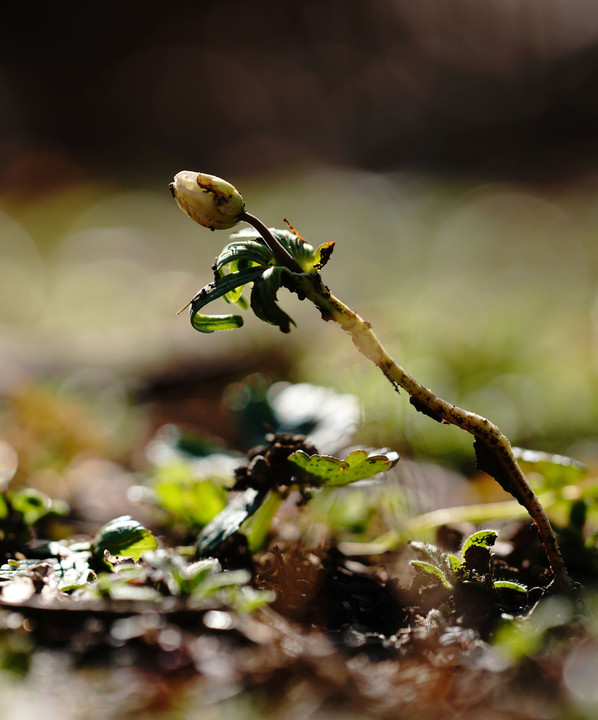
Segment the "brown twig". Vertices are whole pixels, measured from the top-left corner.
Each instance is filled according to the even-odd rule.
[[[449,403],[420,383],[395,362],[380,342],[367,322],[336,298],[322,282],[318,273],[291,275],[286,286],[303,298],[309,299],[320,311],[324,320],[332,320],[350,335],[357,349],[366,357],[376,364],[398,393],[401,388],[409,395],[411,404],[419,411],[440,422],[454,425],[468,432],[475,438],[474,445],[478,467],[492,476],[525,508],[535,523],[558,588],[569,591],[574,588],[548,517],[513,454],[509,440],[497,427],[485,418]]]

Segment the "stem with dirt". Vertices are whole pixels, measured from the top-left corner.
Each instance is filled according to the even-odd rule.
[[[569,575],[550,522],[542,506],[515,458],[508,438],[493,424],[485,418],[449,403],[438,396],[411,376],[394,361],[373,332],[370,325],[333,295],[323,283],[318,273],[300,274],[293,272],[285,281],[286,287],[303,299],[308,299],[319,309],[324,320],[332,320],[350,335],[355,346],[364,356],[376,364],[398,393],[401,388],[408,393],[412,405],[419,411],[439,422],[455,425],[475,437],[474,446],[478,468],[488,473],[526,509],[536,526],[553,574],[556,588],[565,591],[573,591],[574,584]]]

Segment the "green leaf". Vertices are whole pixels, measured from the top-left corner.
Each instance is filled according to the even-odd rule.
[[[93,552],[103,558],[104,551],[115,557],[124,556],[131,557],[137,562],[145,551],[156,549],[158,544],[156,539],[149,530],[129,516],[122,516],[107,523],[99,529],[92,543]]]
[[[391,452],[363,457],[361,449],[350,454],[345,461],[349,466],[347,469],[342,470],[339,476],[328,481],[323,485],[328,486],[346,485],[364,479],[370,478],[393,467],[399,461],[399,456],[396,452]]]
[[[140,584],[145,572],[144,567],[127,564],[116,566],[113,572],[100,573],[95,582],[89,584],[85,589],[88,594],[103,597],[108,597],[115,601],[138,602],[159,602],[164,598],[156,588]]]
[[[216,548],[229,537],[239,530],[242,524],[257,511],[262,504],[268,493],[267,489],[257,490],[253,488],[249,488],[236,497],[236,498],[204,528],[197,542],[198,554],[204,554]]]
[[[320,245],[314,254],[313,261],[313,270],[319,271],[329,260],[333,250],[336,243],[333,241]]]
[[[447,558],[451,572],[455,574],[462,569],[462,562],[456,555],[452,554],[447,554]]]
[[[409,541],[409,547],[424,557],[430,562],[440,569],[443,575],[452,570],[451,564],[446,553],[432,543],[417,541]]]
[[[237,288],[257,279],[264,271],[263,267],[252,267],[220,277],[200,290],[190,303],[190,318],[192,326],[197,330],[204,333],[209,333],[221,330],[234,329],[243,326],[243,320],[240,316],[232,315],[224,315],[210,316],[202,315],[198,312],[210,302],[226,295]]]
[[[169,588],[173,594],[189,596],[195,592],[199,585],[205,581],[207,577],[214,573],[221,571],[221,567],[217,560],[209,557],[190,564],[186,564],[182,562],[172,562],[170,568],[171,575],[174,585],[166,580]]]
[[[254,553],[262,549],[265,543],[269,533],[272,520],[278,509],[282,500],[280,493],[271,490],[261,506],[247,522],[243,531],[247,538],[250,551]]]
[[[345,485],[374,476],[389,469],[395,465],[399,458],[398,454],[393,452],[368,456],[364,450],[355,450],[343,461],[331,456],[321,455],[308,456],[304,451],[299,450],[290,455],[288,459],[317,481],[318,486],[328,487]]]
[[[367,451],[359,449],[351,452],[345,459],[345,461],[350,468],[358,466],[362,463],[367,459],[368,455]]]
[[[332,456],[318,455],[309,455],[302,450],[298,450],[288,456],[288,460],[296,465],[315,479],[322,481],[336,477],[344,469],[348,469],[349,464]]]
[[[0,567],[0,579],[3,583],[12,581],[18,578],[30,576],[43,563],[44,567],[50,566],[51,570],[48,575],[62,592],[66,592],[83,587],[95,579],[95,574],[89,566],[90,553],[88,549],[79,551],[71,551],[69,547],[61,543],[50,543],[46,548],[52,548],[55,552],[59,552],[58,556],[53,555],[27,559],[16,561],[11,560]],[[42,546],[38,550],[41,555]]]
[[[199,480],[193,474],[189,465],[180,461],[176,461],[167,465],[158,468],[155,483],[153,488],[158,505],[172,516],[175,521],[183,522],[195,528],[204,527],[226,506],[227,498],[226,490],[209,479]]]
[[[271,267],[264,271],[261,277],[254,282],[250,298],[250,305],[253,311],[258,318],[267,323],[279,327],[284,334],[290,332],[290,326],[295,324],[293,320],[277,305],[277,293],[281,286],[283,274],[289,272],[286,268],[280,267]]]
[[[194,328],[200,332],[205,333],[210,333],[218,331],[237,329],[243,326],[244,322],[242,316],[232,315],[222,315],[206,316],[195,312],[191,321]]]
[[[69,509],[67,504],[63,501],[52,500],[49,496],[33,488],[27,488],[8,495],[8,499],[12,509],[21,515],[25,524],[31,526],[35,524],[48,515],[63,515],[67,514]]]
[[[495,543],[498,533],[493,530],[483,530],[472,534],[464,542],[462,550],[462,555],[465,556],[467,552],[471,547],[475,546],[487,548],[491,547]]]
[[[220,270],[229,263],[235,262],[239,264],[242,261],[261,266],[265,268],[274,263],[274,258],[271,250],[263,242],[258,242],[254,240],[245,240],[229,243],[222,251],[216,261],[216,270]],[[238,234],[231,236],[235,238]]]
[[[546,489],[557,489],[567,485],[576,483],[587,474],[588,468],[578,461],[567,456],[553,454],[532,450],[514,447],[513,454],[520,462],[524,469],[537,473],[543,478]]]
[[[499,590],[503,589],[512,590],[523,593],[527,593],[527,587],[524,585],[517,582],[504,580],[499,580],[492,582],[495,589]]]
[[[273,591],[265,590],[256,590],[250,586],[242,586],[237,589],[237,591],[229,596],[229,601],[239,614],[248,614],[276,600],[276,595]]]
[[[409,562],[416,570],[440,582],[443,587],[448,590],[452,590],[453,586],[447,579],[441,569],[429,562],[413,560]]]
[[[289,253],[306,273],[321,269],[329,259],[335,243],[331,242],[324,243],[315,252],[313,247],[289,229],[268,228],[272,234]],[[255,229],[246,228],[231,235],[232,242],[225,250],[227,254],[234,251],[228,249],[238,244],[245,246],[252,250],[254,245],[262,243],[261,237]],[[275,264],[275,260],[270,252],[268,263]]]
[[[244,286],[240,285],[223,296],[223,299],[228,303],[232,304],[237,303],[242,295]],[[239,264],[237,260],[231,262],[228,269],[228,273],[220,272],[220,274],[223,278],[226,274],[234,274],[239,271]]]

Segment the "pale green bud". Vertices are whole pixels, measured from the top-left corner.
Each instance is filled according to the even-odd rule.
[[[172,194],[180,208],[190,217],[201,225],[213,229],[228,229],[234,227],[242,218],[244,210],[244,201],[241,195],[234,186],[218,177],[192,171],[182,171],[175,175],[174,180],[169,186]]]

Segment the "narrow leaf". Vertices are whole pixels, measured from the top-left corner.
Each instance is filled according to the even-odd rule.
[[[191,322],[193,327],[200,332],[205,333],[211,333],[216,331],[237,329],[243,326],[244,322],[242,317],[237,315],[220,315],[208,316],[195,313],[192,318]]]
[[[235,304],[242,295],[244,286],[240,285],[223,296],[223,299],[228,303]],[[220,271],[220,275],[224,277],[226,274],[233,274],[233,275],[239,271],[239,263],[237,260],[233,260],[230,264],[228,269],[228,273]],[[246,267],[242,268],[246,270]]]
[[[200,290],[191,302],[189,311],[191,323],[196,330],[206,333],[222,330],[234,329],[242,326],[243,320],[239,316],[231,315],[207,316],[199,314],[199,310],[212,301],[226,295],[237,288],[254,281],[263,273],[263,267],[252,267],[220,277]]]
[[[254,282],[250,298],[250,305],[256,316],[263,321],[269,324],[279,327],[284,334],[290,332],[290,326],[295,324],[293,320],[281,309],[277,303],[277,293],[281,286],[283,273],[288,272],[285,268],[278,267],[265,270],[260,278]]]
[[[249,488],[236,498],[204,528],[197,542],[198,553],[203,554],[218,547],[225,540],[239,530],[242,524],[257,511],[262,504],[268,493],[268,489],[257,490],[253,488]]]
[[[525,585],[512,581],[501,580],[495,581],[493,583],[494,588],[498,590],[503,589],[512,590],[523,593],[527,593],[527,588]]]
[[[432,564],[424,561],[413,560],[409,562],[416,570],[440,582],[443,587],[448,590],[452,590],[453,586],[447,579],[444,574],[439,568]]]
[[[269,534],[272,520],[282,502],[282,498],[279,492],[270,491],[267,497],[261,506],[247,522],[247,524],[243,531],[247,538],[249,549],[254,553],[262,549]]]
[[[447,558],[447,555],[439,548],[431,543],[416,541],[411,541],[409,544],[410,548],[417,552],[437,567],[443,571],[451,569],[450,562]]]

